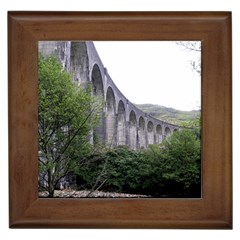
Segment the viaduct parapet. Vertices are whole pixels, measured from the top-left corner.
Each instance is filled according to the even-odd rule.
[[[153,117],[137,108],[134,104],[130,102],[118,88],[110,77],[99,56],[92,41],[79,42],[71,41],[39,41],[39,51],[45,56],[55,55],[61,63],[64,69],[71,73],[73,77],[73,81],[80,85],[85,86],[91,85],[93,90],[93,95],[100,96],[104,99],[104,105],[99,126],[92,133],[91,139],[93,142],[94,136],[109,146],[112,147],[120,145],[128,145],[131,149],[147,148],[151,144],[158,144],[162,142],[164,138],[176,131],[181,127],[160,120]]]

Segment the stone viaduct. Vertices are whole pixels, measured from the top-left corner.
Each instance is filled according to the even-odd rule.
[[[131,149],[147,148],[149,144],[156,144],[161,143],[163,139],[170,135],[175,131],[177,131],[180,127],[157,119],[140,110],[123,95],[109,75],[100,58],[92,41],[40,41],[38,47],[40,52],[45,56],[55,55],[60,61],[64,69],[71,73],[73,77],[73,81],[82,86],[88,86],[91,84],[93,92],[96,96],[101,96],[104,100],[105,105],[103,108],[100,124],[93,132],[91,138],[93,142],[94,135],[111,147],[121,145],[128,145]]]

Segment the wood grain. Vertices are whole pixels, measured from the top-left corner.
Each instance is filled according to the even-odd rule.
[[[11,228],[143,228],[197,228],[232,229],[232,139],[231,64],[231,13],[225,12],[97,12],[8,12],[9,72],[9,163],[10,207],[9,211]],[[39,199],[37,186],[38,170],[37,154],[38,142],[37,128],[38,124],[38,102],[37,53],[37,44],[41,40],[201,40],[203,45],[202,50],[202,199]]]

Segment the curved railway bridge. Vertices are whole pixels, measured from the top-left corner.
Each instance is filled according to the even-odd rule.
[[[156,144],[161,143],[163,139],[175,132],[181,127],[157,119],[139,109],[127,99],[114,83],[103,64],[92,41],[39,41],[39,51],[45,56],[55,55],[60,61],[63,67],[64,68],[73,75],[73,81],[84,86],[92,85],[93,93],[97,96],[101,96],[104,100],[104,107],[103,107],[101,120],[99,126],[92,132],[91,141],[93,141],[95,135],[106,144],[112,147],[120,145],[127,145],[132,149],[147,148],[149,144]]]

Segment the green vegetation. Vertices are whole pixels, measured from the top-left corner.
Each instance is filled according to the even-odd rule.
[[[38,122],[39,144],[39,192],[44,190],[49,193],[49,197],[53,197],[55,189],[59,188],[59,184],[62,179],[66,177],[76,177],[76,188],[81,189],[87,189],[91,192],[97,190],[148,195],[154,197],[200,197],[201,191],[201,166],[200,143],[200,134],[199,119],[185,124],[196,125],[194,129],[183,129],[173,133],[170,137],[167,137],[160,145],[150,145],[148,149],[132,150],[125,146],[119,146],[111,149],[97,144],[91,145],[89,140],[93,128],[98,125],[102,107],[102,99],[98,99],[94,97],[90,89],[83,89],[72,82],[71,77],[61,66],[54,57],[45,58],[40,55],[38,64],[39,74],[39,107]]]
[[[149,104],[135,104],[138,108],[147,113],[158,119],[174,124],[178,125],[183,126],[192,122],[200,118],[200,110],[184,111],[178,110],[157,105]]]
[[[39,187],[48,191],[51,198],[60,180],[70,173],[76,173],[80,170],[79,160],[89,151],[90,145],[88,139],[91,129],[98,124],[99,113],[99,105],[97,100],[92,95],[90,89],[82,89],[72,82],[71,77],[66,71],[62,70],[62,67],[54,57],[50,57],[46,59],[40,55],[38,63],[39,95],[38,127],[39,139]]]
[[[168,138],[160,145],[150,145],[149,149],[136,151],[132,150],[125,146],[119,146],[113,149],[102,149],[86,157],[85,162],[89,162],[82,169],[81,173],[78,176],[78,182],[79,188],[96,189],[100,189],[107,191],[121,192],[128,193],[149,195],[153,197],[200,197],[201,191],[201,167],[200,140],[193,131],[187,129],[176,132]]]

